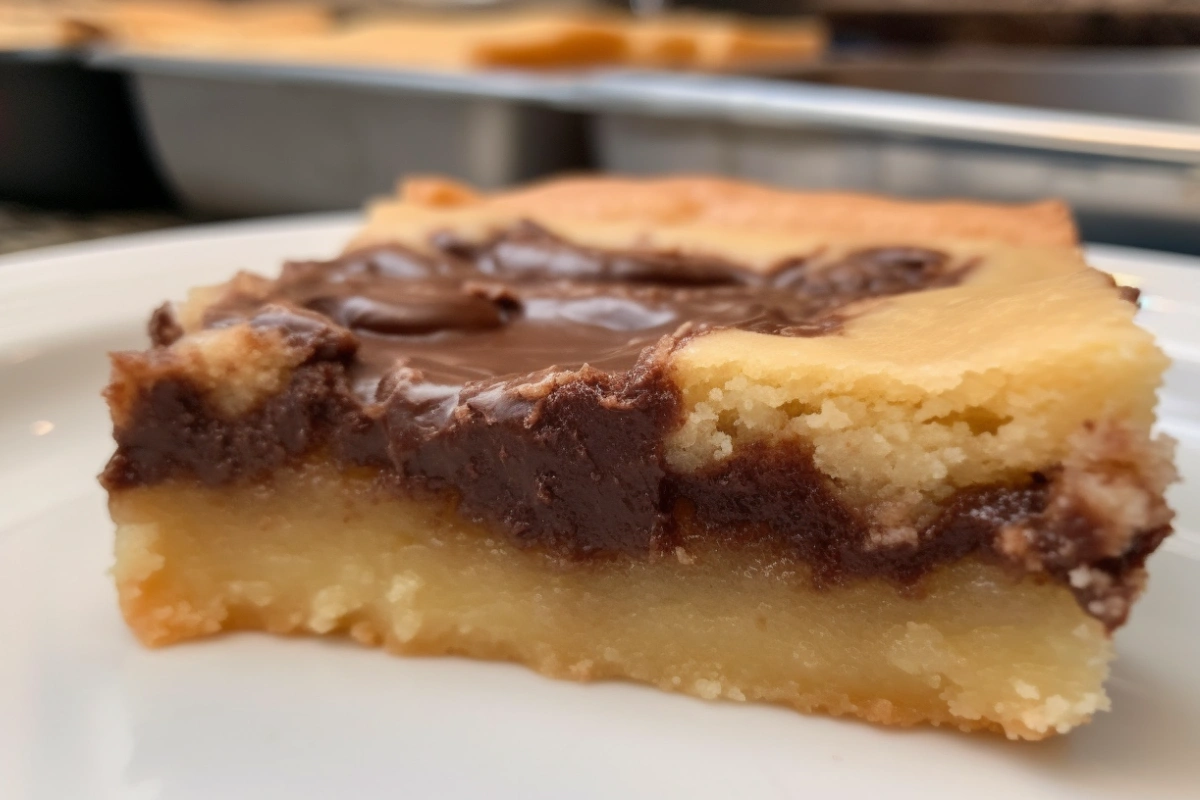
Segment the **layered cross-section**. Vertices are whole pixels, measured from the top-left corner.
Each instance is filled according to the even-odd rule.
[[[1171,529],[1163,492],[1173,477],[1169,446],[1151,437],[1155,393],[1166,359],[1134,322],[1135,298],[1081,260],[1068,212],[1054,203],[1023,207],[904,203],[853,196],[798,194],[715,180],[571,179],[488,197],[446,181],[411,181],[399,198],[379,203],[346,254],[329,262],[289,262],[276,279],[242,275],[154,313],[149,351],[116,354],[109,398],[118,448],[103,476],[118,527],[116,579],[125,616],[143,642],[159,644],[229,629],[346,634],[396,651],[516,659],[552,676],[629,678],[706,697],[767,701],[896,724],[934,722],[1034,739],[1070,729],[1103,708],[1110,640],[1145,583],[1144,561]]]

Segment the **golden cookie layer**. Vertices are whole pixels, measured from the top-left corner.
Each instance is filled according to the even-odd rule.
[[[934,724],[1002,731],[1011,738],[1036,739],[1070,730],[1109,705],[1102,686],[1112,649],[1101,625],[1078,608],[1067,590],[969,560],[934,574],[921,595],[905,597],[879,579],[820,591],[801,585],[774,554],[723,548],[678,552],[658,561],[602,560],[567,566],[521,550],[435,504],[406,502],[381,493],[373,481],[315,466],[281,472],[266,486],[225,489],[170,484],[131,490],[113,498],[110,509],[118,524],[116,578],[123,614],[142,642],[155,646],[234,629],[345,636],[401,654],[454,654],[521,662],[546,675],[577,680],[625,678],[709,699],[768,702],[892,725]]]

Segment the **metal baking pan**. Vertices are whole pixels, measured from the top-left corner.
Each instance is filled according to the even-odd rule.
[[[91,58],[96,67],[126,71],[132,76],[141,116],[161,168],[185,207],[196,212],[225,215],[249,215],[357,208],[366,197],[391,191],[399,174],[435,173],[458,177],[483,187],[496,187],[586,165],[585,123],[577,114],[553,108],[571,88],[571,80],[531,75],[494,73],[465,75],[153,58],[99,52]]]
[[[137,126],[126,79],[122,75],[90,71],[68,50],[0,51],[0,199],[47,206],[83,209],[162,206],[167,203],[167,195],[153,167]]]
[[[1007,201],[1060,197],[1073,205],[1086,239],[1200,253],[1200,126],[772,80],[675,75],[613,73],[595,78],[587,87],[589,106],[601,110],[594,118],[594,139],[598,160],[604,169],[625,173],[711,172],[799,187],[854,190],[917,197],[960,197]]]
[[[803,71],[803,79],[833,85],[907,92],[965,99],[1195,123],[1200,125],[1200,48],[1037,48],[957,46],[939,48],[926,52],[902,51],[834,57]]]

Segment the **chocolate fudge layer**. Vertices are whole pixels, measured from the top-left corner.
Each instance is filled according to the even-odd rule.
[[[450,184],[416,184],[399,204],[384,204],[346,255],[328,262],[289,262],[275,281],[247,275],[154,314],[149,352],[117,355],[110,397],[118,449],[103,475],[118,517],[150,524],[125,506],[177,496],[197,505],[317,481],[301,493],[326,496],[329,468],[347,477],[346,499],[370,492],[369,509],[394,504],[396,523],[437,513],[436,529],[487,531],[485,540],[542,571],[539,580],[609,581],[669,562],[708,570],[750,563],[781,591],[825,594],[835,606],[861,590],[952,610],[946,578],[984,568],[989,578],[1072,597],[1079,619],[1061,609],[1047,616],[1078,627],[1090,677],[1066,681],[1070,703],[1019,695],[1020,711],[953,712],[909,702],[904,713],[762,685],[756,697],[892,721],[941,720],[1034,738],[1075,725],[1104,704],[1095,672],[1104,631],[1122,624],[1144,583],[1146,558],[1171,530],[1162,490],[1172,477],[1168,451],[1149,439],[1154,389],[1164,362],[1148,337],[1132,326],[1129,296],[1077,259],[1069,223],[1054,206],[1007,209],[909,206],[859,198],[796,195],[700,180],[642,183],[595,180],[562,183],[487,199]],[[246,581],[220,591],[223,623],[148,624],[144,579],[122,599],[132,623],[148,641],[165,641],[233,624]],[[497,630],[432,646],[415,630],[388,634],[348,605],[334,626],[391,646],[496,655]],[[302,614],[248,625],[325,631]],[[533,640],[507,640],[499,651],[533,664]],[[340,584],[319,589],[317,601],[349,591]],[[282,613],[261,595],[254,614]],[[640,677],[617,659],[610,674]]]

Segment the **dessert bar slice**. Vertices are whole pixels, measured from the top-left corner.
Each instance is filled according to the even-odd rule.
[[[1162,491],[1173,478],[1170,447],[1150,434],[1164,356],[1134,321],[1134,298],[1082,261],[1068,212],[1057,203],[1004,207],[785,192],[714,179],[623,180],[588,177],[487,196],[442,180],[417,181],[371,210],[367,226],[339,259],[289,262],[275,279],[244,274],[153,313],[149,350],[114,354],[109,398],[117,448],[102,477],[117,528],[115,575],[123,614],[141,641],[153,646],[232,629],[344,635],[397,652],[517,660],[547,675],[580,679],[627,678],[707,698],[771,702],[891,724],[935,723],[1035,739],[1071,729],[1102,709],[1111,638],[1145,584],[1145,560],[1171,530]]]

